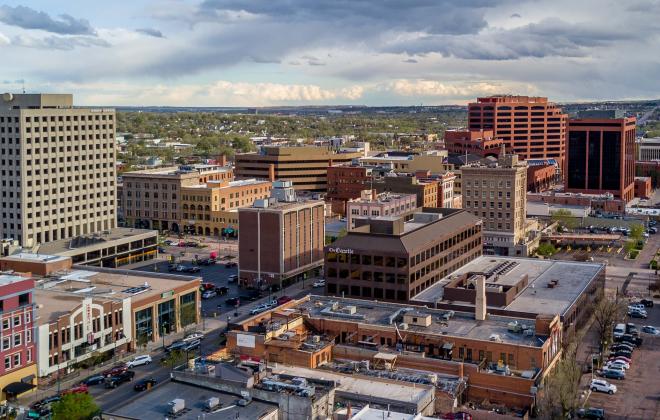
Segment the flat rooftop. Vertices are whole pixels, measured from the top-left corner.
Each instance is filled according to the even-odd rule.
[[[20,253],[11,255],[3,258],[3,260],[20,261],[30,262],[37,263],[48,263],[61,261],[69,259],[68,257],[58,256],[56,255],[38,254],[26,252],[22,252]]]
[[[228,182],[224,181],[208,181],[208,183],[188,186],[183,187],[184,189],[189,188],[227,188],[249,186],[261,184],[270,183],[270,181],[262,179],[257,179],[254,178],[250,179],[245,179],[232,181]],[[213,185],[217,183],[219,185]]]
[[[29,277],[24,277],[16,275],[4,274],[0,274],[0,286],[4,286],[23,281],[28,280],[29,280]]]
[[[384,398],[409,403],[418,401],[423,398],[426,393],[428,393],[431,386],[421,386],[418,384],[399,382],[387,382],[375,381],[371,378],[348,375],[333,372],[326,370],[311,369],[302,367],[285,365],[278,364],[276,367],[272,367],[273,374],[281,374],[330,381],[335,381],[337,385],[336,391],[343,391],[347,393],[369,397]]]
[[[192,281],[199,280],[198,277],[157,273],[149,273],[136,271],[116,269],[105,269],[83,266],[74,266],[73,270],[67,271],[44,278],[36,278],[35,301],[44,306],[39,310],[41,324],[55,320],[63,313],[66,313],[78,306],[84,298],[91,297],[102,300],[119,300],[127,298],[141,298],[155,295],[159,296]]]
[[[544,260],[532,258],[518,258],[494,256],[481,256],[470,262],[412,298],[411,301],[426,304],[434,304],[443,300],[444,288],[454,277],[469,273],[482,273],[491,271],[505,263],[515,263],[510,269],[503,273],[499,274],[495,284],[510,285],[516,284],[522,276],[528,275],[528,284],[505,309],[522,312],[553,315],[557,314],[564,315],[597,275],[606,266],[598,263],[577,262],[553,260]],[[559,284],[551,289],[546,286],[552,280],[559,280]],[[492,279],[487,279],[487,283],[493,283]]]
[[[234,419],[258,419],[270,413],[277,412],[278,406],[253,400],[247,407],[239,407],[236,402],[240,397],[196,386],[178,382],[169,382],[157,386],[149,391],[141,393],[138,398],[124,404],[110,413],[103,413],[108,417],[114,415],[137,419],[159,419],[170,418],[168,402],[178,398],[184,399],[187,412],[180,416],[176,416],[177,419],[215,419],[219,420]],[[204,404],[211,397],[217,397],[223,406],[213,412],[204,411]]]
[[[164,167],[153,169],[148,169],[128,172],[124,174],[124,176],[140,175],[172,176],[177,175],[216,172],[227,172],[232,170],[232,168],[218,165],[202,164],[196,164],[192,165],[187,165]]]
[[[448,311],[407,304],[403,304],[334,297],[312,295],[309,300],[300,304],[296,307],[303,310],[312,319],[344,320],[378,327],[395,329],[394,325],[402,323],[405,311],[415,311],[421,314],[431,315],[432,321],[430,326],[424,327],[409,324],[406,331],[430,335],[461,338],[488,341],[496,337],[500,342],[533,347],[540,347],[545,341],[546,337],[534,336],[527,336],[509,333],[507,327],[509,322],[515,321],[533,327],[534,320],[512,317],[501,317],[490,315],[488,319],[483,321],[476,321],[473,312],[455,312],[449,321],[445,321],[443,317]],[[339,311],[333,311],[331,307],[336,301],[339,309],[354,305],[356,311],[350,315]]]
[[[103,232],[49,242],[41,245],[38,250],[38,254],[44,254],[55,255],[60,254],[67,255],[73,253],[83,252],[86,247],[95,247],[101,244],[108,244],[112,242],[122,243],[126,243],[151,236],[156,237],[158,232],[154,230],[119,227]]]

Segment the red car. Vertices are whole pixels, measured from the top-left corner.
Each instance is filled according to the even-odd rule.
[[[88,393],[88,386],[85,384],[80,384],[69,389],[68,389],[61,392],[61,395],[74,394],[84,394]]]
[[[123,365],[118,365],[111,368],[107,370],[102,373],[103,376],[106,377],[116,376],[128,370],[128,366],[121,364]]]
[[[450,420],[472,420],[472,415],[468,413],[464,412],[459,412],[453,413],[449,412],[451,413],[446,413],[443,417],[443,419]]]
[[[201,283],[203,284],[201,286],[203,290],[213,290],[215,289],[215,285],[211,283]]]
[[[280,305],[284,304],[285,303],[289,302],[293,300],[290,296],[282,296],[277,299],[277,304]]]

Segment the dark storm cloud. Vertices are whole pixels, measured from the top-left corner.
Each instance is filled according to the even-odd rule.
[[[430,35],[393,44],[385,48],[389,52],[413,55],[435,53],[463,59],[478,60],[513,60],[528,57],[579,57],[588,56],[590,48],[604,46],[617,41],[634,39],[634,34],[600,26],[568,23],[556,18],[551,18],[508,30],[495,30],[476,35],[447,36],[443,35]]]
[[[160,30],[152,28],[140,28],[135,30],[136,32],[153,37],[158,38],[164,38],[163,34]]]
[[[62,14],[54,18],[42,11],[38,11],[25,6],[19,6],[13,7],[5,5],[0,6],[0,22],[25,29],[36,29],[63,35],[96,35],[96,31],[86,19],[77,19],[67,14]]]

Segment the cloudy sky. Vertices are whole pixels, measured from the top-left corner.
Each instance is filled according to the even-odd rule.
[[[20,91],[23,81],[28,92],[74,92],[77,104],[102,105],[168,105],[245,106],[328,104],[400,105],[465,103],[476,96],[503,93],[543,95],[557,101],[660,98],[660,0],[191,0],[113,0],[100,7],[100,2],[87,0],[0,2],[0,82],[2,91]]]

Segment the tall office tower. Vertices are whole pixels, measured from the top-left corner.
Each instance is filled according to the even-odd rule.
[[[517,155],[504,155],[499,158],[497,163],[488,165],[480,164],[470,164],[462,167],[462,184],[463,208],[483,220],[484,254],[509,255],[529,255],[525,242],[526,200],[526,187],[527,165],[523,162],[519,162]]]
[[[621,114],[614,111],[602,110],[600,111],[586,111],[578,114],[578,118],[569,120],[568,147],[566,169],[566,191],[593,194],[611,193],[617,198],[627,201],[634,199],[635,157],[636,118],[626,118]]]
[[[493,130],[495,138],[502,139],[508,151],[517,154],[521,159],[556,158],[560,163],[564,160],[567,128],[567,117],[558,106],[550,102],[544,97],[512,96],[491,96],[477,99],[477,103],[470,103],[468,107],[469,115],[469,129]]]
[[[115,121],[115,109],[74,108],[72,94],[18,94],[4,93],[0,102],[0,130],[2,223],[0,227],[0,237],[18,239],[22,245],[29,247],[39,244],[112,229],[116,226]]]

